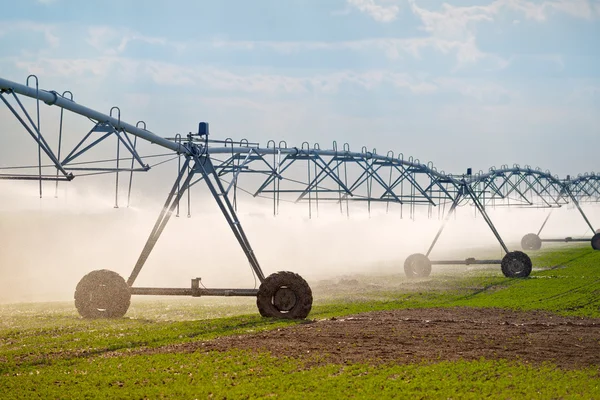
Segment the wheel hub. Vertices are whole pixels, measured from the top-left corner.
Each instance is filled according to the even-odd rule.
[[[514,259],[509,262],[508,266],[511,272],[516,275],[517,274],[521,273],[525,268],[525,264],[519,260],[515,259]]]
[[[275,293],[273,297],[273,304],[278,310],[283,312],[288,311],[292,309],[296,303],[297,299],[294,291],[286,287],[280,287]]]
[[[94,291],[90,292],[90,303],[92,307],[100,311],[104,311],[104,310],[108,309],[110,301],[110,294],[109,288],[105,285],[101,283]]]

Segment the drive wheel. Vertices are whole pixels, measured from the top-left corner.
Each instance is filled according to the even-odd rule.
[[[118,318],[123,317],[129,308],[131,296],[130,289],[125,280],[118,273],[105,269],[93,271],[84,276],[77,285],[74,296],[75,301],[75,305],[80,315],[84,318]]]
[[[262,317],[271,317],[287,319],[302,319],[306,318],[312,307],[313,298],[311,289],[307,282],[299,275],[295,273],[286,271],[280,271],[269,276],[262,282],[259,288],[257,296],[257,306]]]
[[[427,277],[430,275],[432,268],[431,262],[426,255],[418,253],[410,255],[405,261],[404,266],[405,273],[408,278],[418,278]]]
[[[532,270],[532,264],[531,260],[528,255],[520,251],[514,251],[506,254],[503,258],[501,262],[501,268],[503,273],[506,277],[513,278],[521,278],[529,276]]]
[[[523,250],[539,250],[542,246],[542,242],[540,238],[537,234],[531,233],[529,233],[524,236],[521,241],[521,245]]]
[[[591,242],[592,248],[595,250],[600,250],[600,233],[597,233],[592,237]]]

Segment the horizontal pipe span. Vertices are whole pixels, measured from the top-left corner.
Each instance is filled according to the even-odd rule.
[[[139,287],[132,287],[130,290],[132,295],[154,295],[177,296],[191,296],[195,297],[204,296],[247,296],[254,297],[258,294],[258,289],[231,289],[227,288],[223,289],[189,288],[161,288]]]
[[[551,175],[550,173],[528,168],[512,167],[514,168],[507,168],[494,170],[480,175],[472,175],[467,177],[467,183],[474,183],[490,178],[497,176],[501,176],[507,173],[517,172],[519,173],[524,172],[545,178],[550,181],[560,186],[563,186],[562,182],[557,178]]]
[[[560,239],[539,239],[543,242],[588,242],[592,239],[590,238],[576,238],[566,237],[568,238]]]
[[[188,150],[179,144],[159,136],[147,130],[139,128],[115,118],[78,104],[71,100],[64,98],[55,92],[50,92],[20,84],[6,79],[0,78],[0,90],[11,90],[24,96],[38,99],[49,105],[55,105],[62,108],[83,116],[90,118],[96,121],[110,124],[118,130],[122,129],[131,134],[139,137],[150,142],[179,153],[187,154]]]
[[[0,175],[0,180],[35,180],[37,181],[41,180],[46,181],[70,181],[74,178],[72,175],[68,176],[49,176],[29,175]]]
[[[483,260],[469,259],[464,260],[446,261],[431,261],[431,265],[497,265],[501,264],[501,260]]]
[[[219,154],[246,154],[252,151],[260,155],[275,154],[280,153],[284,155],[288,154],[302,156],[308,156],[312,155],[327,156],[350,157],[356,159],[365,159],[374,160],[416,168],[421,171],[425,171],[439,179],[443,179],[447,182],[451,183],[460,184],[460,180],[440,173],[430,168],[426,165],[398,158],[391,157],[373,153],[366,153],[352,152],[348,150],[307,149],[303,149],[295,147],[280,148],[276,147],[264,148],[239,146],[241,147],[208,147],[208,153],[212,155]]]

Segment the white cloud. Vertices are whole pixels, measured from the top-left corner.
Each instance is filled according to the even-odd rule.
[[[508,62],[499,57],[481,52],[476,45],[474,37],[470,36],[464,40],[453,40],[435,37],[417,38],[380,38],[349,41],[327,42],[304,42],[300,41],[292,42],[246,41],[212,41],[212,46],[216,48],[225,48],[234,50],[251,51],[262,48],[270,49],[282,54],[290,54],[310,50],[316,51],[323,50],[338,50],[343,49],[357,51],[368,51],[377,50],[383,52],[388,59],[395,60],[407,55],[417,59],[421,58],[422,50],[431,49],[443,54],[455,54],[459,67],[486,59],[497,68],[504,68]]]
[[[434,80],[443,90],[460,93],[464,96],[472,98],[483,104],[503,104],[508,103],[511,98],[519,95],[515,92],[507,89],[499,84],[482,80],[477,80],[450,78],[438,78]]]
[[[131,42],[137,41],[149,44],[172,47],[179,51],[184,50],[186,46],[184,43],[171,41],[161,37],[155,37],[144,35],[134,31],[125,28],[121,29],[116,29],[112,27],[104,26],[93,26],[88,29],[88,34],[87,43],[99,51],[107,55],[115,55],[124,53]]]
[[[115,80],[119,79],[130,83],[142,79],[151,79],[155,84],[178,86],[184,85],[195,86],[221,91],[269,94],[300,94],[313,92],[327,94],[337,93],[343,85],[350,85],[368,90],[388,85],[408,90],[416,94],[428,94],[436,91],[437,87],[434,83],[425,81],[407,74],[378,70],[359,72],[348,70],[305,76],[289,76],[278,74],[268,74],[254,73],[242,74],[208,66],[202,67],[183,66],[170,63],[147,60],[139,60],[114,56],[102,56],[92,59],[65,59],[44,57],[34,61],[17,61],[15,66],[29,73],[34,73],[49,77],[82,77],[91,76]]]
[[[598,2],[592,3],[592,0],[552,0],[537,2],[522,0],[496,0],[484,6],[453,6],[444,2],[440,11],[432,11],[419,7],[416,0],[408,0],[414,14],[420,18],[423,24],[423,29],[432,34],[447,37],[459,37],[473,33],[475,24],[482,22],[491,22],[504,10],[509,10],[521,13],[528,19],[540,21],[544,21],[550,16],[551,12],[558,12],[567,14],[577,18],[588,19],[600,16]]]
[[[395,20],[400,10],[399,6],[395,4],[385,5],[377,3],[385,3],[386,1],[378,0],[380,1],[372,0],[347,0],[348,4],[356,8],[361,12],[365,13],[371,17],[375,20],[381,22],[390,22]]]
[[[420,18],[423,25],[423,29],[435,37],[458,39],[466,39],[472,35],[472,29],[471,24],[476,22],[489,21],[493,20],[492,16],[495,12],[494,2],[489,6],[479,6],[457,7],[444,3],[440,12],[432,11],[419,7],[414,0],[410,0],[411,9],[414,14]]]
[[[593,100],[600,101],[600,82],[596,81],[592,81],[590,82],[583,82],[578,84],[573,88],[571,92],[567,97],[567,103],[575,103],[581,101],[586,103]]]
[[[54,48],[58,47],[60,44],[60,40],[56,32],[57,31],[57,27],[53,25],[34,22],[32,21],[3,21],[0,25],[0,36],[3,36],[9,33],[18,32],[30,32],[41,33],[49,47]]]
[[[133,83],[149,79],[157,85],[198,87],[228,94],[253,94],[270,96],[319,94],[328,95],[338,94],[346,86],[350,86],[368,91],[391,87],[397,90],[405,90],[415,95],[428,95],[440,92],[458,93],[484,104],[502,104],[519,95],[496,83],[454,78],[432,78],[378,69],[360,72],[349,70],[336,71],[311,75],[293,76],[279,74],[249,73],[241,73],[208,66],[198,67],[183,66],[169,63],[110,56],[102,56],[96,59],[60,59],[44,58],[34,62],[17,61],[17,66],[29,73],[35,73],[48,77],[95,77],[101,80],[110,79],[113,85],[118,85],[120,81]]]
[[[595,10],[594,4],[589,0],[557,0],[537,2],[533,2],[522,0],[497,0],[498,8],[505,7],[517,11],[523,12],[528,19],[532,19],[540,21],[546,20],[549,16],[551,12],[562,12],[577,18],[590,19],[600,16],[600,14],[597,9]]]
[[[496,68],[504,68],[510,62],[495,55],[480,51],[476,42],[476,30],[478,24],[493,22],[502,11],[509,10],[523,14],[527,20],[545,21],[552,12],[558,12],[567,14],[577,18],[589,19],[600,15],[590,0],[553,0],[538,2],[533,2],[525,0],[496,0],[486,5],[480,6],[453,6],[444,2],[440,10],[434,11],[422,8],[417,4],[417,0],[408,0],[412,11],[422,22],[422,29],[431,35],[430,40],[439,49],[447,48],[449,43],[454,43],[453,47],[456,51],[458,67],[484,60],[492,61]],[[520,20],[514,19],[513,24],[519,24]]]

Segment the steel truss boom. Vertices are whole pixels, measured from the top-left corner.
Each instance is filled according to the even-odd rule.
[[[128,280],[110,284],[105,282],[101,286],[124,285],[123,298],[135,294],[211,295],[256,295],[261,315],[303,318],[307,315],[313,300],[310,290],[304,279],[285,271],[265,277],[237,215],[237,190],[243,190],[255,197],[273,198],[273,214],[279,214],[280,201],[309,202],[309,218],[315,205],[318,214],[320,202],[337,202],[341,211],[349,215],[348,202],[365,202],[370,213],[372,204],[400,205],[400,216],[408,205],[410,216],[414,218],[416,206],[427,206],[431,216],[434,206],[444,220],[426,255],[412,255],[404,265],[408,276],[428,276],[432,264],[449,264],[455,261],[429,261],[428,257],[450,217],[460,205],[470,204],[478,210],[507,255],[501,260],[465,260],[466,264],[481,264],[501,263],[504,275],[514,277],[528,276],[531,270],[531,261],[523,252],[510,252],[488,214],[487,209],[495,206],[557,208],[569,203],[574,203],[589,226],[593,229],[578,202],[600,198],[599,181],[594,174],[562,181],[545,170],[503,166],[499,169],[492,168],[486,173],[452,175],[436,169],[432,163],[422,164],[419,160],[390,152],[385,155],[364,148],[359,152],[352,151],[347,143],[340,150],[334,141],[332,149],[321,149],[317,143],[311,147],[306,141],[299,147],[290,147],[284,142],[269,141],[266,147],[243,140],[238,142],[228,139],[222,141],[209,139],[208,124],[200,122],[197,133],[166,138],[149,131],[141,120],[134,126],[123,121],[117,106],[105,114],[76,103],[71,93],[40,90],[35,77],[36,86],[23,85],[0,78],[0,98],[39,146],[37,175],[7,174],[4,179],[39,179],[42,196],[41,180],[72,180],[76,171],[102,171],[116,174],[117,193],[119,171],[147,171],[151,167],[144,164],[136,149],[137,138],[155,144],[175,154],[179,161],[177,178]],[[203,181],[218,205],[261,285],[260,289],[200,289],[198,278],[192,280],[192,289],[172,288],[134,288],[134,283],[173,213],[187,192],[189,202],[190,187]],[[90,119],[95,125],[67,155],[61,158],[61,144],[64,110]],[[116,159],[116,167],[95,167],[73,162],[107,137],[117,138]],[[58,151],[53,151],[44,137],[40,125],[40,102],[60,108],[59,142]],[[111,280],[113,275],[100,273],[91,277],[82,279],[75,296],[77,308],[84,317],[92,315],[102,307],[89,305],[89,285],[94,286],[99,279]],[[37,101],[37,123],[27,111],[18,96],[33,98]],[[41,152],[48,156],[57,175],[42,175]],[[131,168],[122,168],[119,164],[121,147],[131,154]],[[118,203],[118,192],[115,196],[115,208]],[[135,136],[133,142],[127,134]]]
[[[524,250],[537,250],[541,248],[543,242],[591,242],[592,248],[596,250],[600,250],[600,230],[595,230],[592,224],[581,207],[581,203],[596,203],[600,202],[600,176],[593,172],[580,175],[573,180],[568,175],[566,179],[561,180],[561,194],[571,202],[577,209],[593,234],[592,238],[574,238],[570,237],[560,238],[541,238],[540,235],[549,219],[552,214],[552,209],[547,215],[537,233],[528,233],[522,238],[521,245]]]
[[[40,100],[49,105],[53,105],[80,115],[87,117],[100,123],[109,124],[118,130],[122,130],[133,135],[160,146],[178,153],[189,154],[189,150],[180,144],[166,139],[146,130],[122,121],[118,118],[113,117],[81,105],[59,94],[55,91],[47,91],[31,87],[1,78],[0,79],[0,92],[5,93],[14,93]]]
[[[563,182],[568,188],[571,194],[581,202],[585,202],[596,203],[600,202],[600,174],[593,173],[586,173],[573,179],[568,178]]]
[[[128,132],[136,137],[158,145],[185,157],[185,162],[131,274],[127,282],[114,272],[106,270],[93,271],[82,278],[75,291],[75,304],[80,314],[85,317],[118,317],[126,314],[132,294],[216,295],[221,296],[237,295],[246,296],[257,296],[257,304],[261,315],[288,318],[305,318],[312,306],[312,294],[309,286],[299,275],[286,272],[281,272],[265,277],[241,224],[209,157],[205,146],[198,143],[168,140],[140,127],[131,125],[121,120],[118,108],[111,109],[111,115],[104,114],[78,104],[54,92],[49,92],[22,85],[0,78],[0,97],[7,106],[40,146],[45,145],[44,149],[56,168],[66,174],[63,166],[111,134],[116,133],[118,138],[117,159],[118,164],[120,144],[124,146],[133,154],[132,160],[142,161],[135,154],[135,145],[125,136]],[[195,175],[200,175],[217,203],[244,252],[255,275],[261,282],[260,289],[214,289],[200,288],[198,278],[192,280],[192,289],[170,288],[133,288],[135,281],[183,194],[187,191]],[[50,150],[41,134],[39,119],[39,101],[61,108],[61,130],[63,109],[86,117],[96,122],[95,126],[64,160],[60,161]],[[34,124],[16,94],[37,99],[38,122]],[[5,94],[11,95],[19,105],[29,122],[23,119],[5,98]],[[84,141],[94,132],[100,132],[105,134],[90,144],[84,145]],[[208,137],[208,124],[201,123],[198,129],[206,129],[202,133]],[[112,116],[113,110],[117,111],[116,118]],[[42,167],[40,157],[39,162],[40,172]]]

